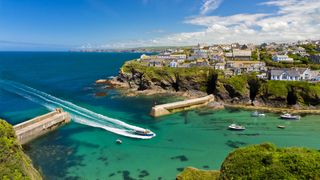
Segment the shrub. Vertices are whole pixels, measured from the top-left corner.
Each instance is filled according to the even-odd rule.
[[[271,144],[267,143],[267,144],[256,145],[240,148],[229,154],[230,155],[226,158],[221,167],[221,172],[220,179],[320,179],[320,152],[303,148],[278,148]]]

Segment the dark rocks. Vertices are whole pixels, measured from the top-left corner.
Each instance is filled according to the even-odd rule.
[[[179,156],[171,157],[172,160],[177,160],[177,159],[183,162],[186,161],[188,161],[188,159],[185,155],[181,155]]]

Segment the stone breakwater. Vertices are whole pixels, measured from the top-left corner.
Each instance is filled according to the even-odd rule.
[[[63,110],[59,108],[54,111],[46,114],[24,122],[16,125],[14,127],[15,132],[18,140],[20,144],[25,144],[40,136],[45,134],[57,128],[66,123],[69,123],[71,119],[69,114],[68,113],[63,111]]]
[[[157,117],[170,114],[175,112],[182,111],[195,108],[206,106],[211,102],[214,101],[214,97],[213,95],[209,95],[204,97],[199,98],[186,100],[177,102],[170,103],[159,105],[154,106],[152,109],[150,113],[151,116],[156,117]]]

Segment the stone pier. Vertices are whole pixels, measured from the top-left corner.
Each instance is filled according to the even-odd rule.
[[[182,101],[165,104],[159,105],[154,106],[152,109],[150,113],[151,116],[156,117],[157,117],[170,114],[176,112],[191,109],[205,106],[209,103],[215,100],[213,95],[209,95],[204,97],[193,99]]]
[[[25,144],[36,138],[49,132],[59,127],[64,124],[69,123],[71,119],[69,114],[68,113],[63,111],[61,108],[58,108],[54,111],[35,118],[16,125],[15,124],[14,129],[16,133],[17,138],[20,144]]]

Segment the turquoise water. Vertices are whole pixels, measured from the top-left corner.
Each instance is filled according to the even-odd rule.
[[[174,179],[175,175],[180,172],[183,167],[190,166],[205,169],[218,169],[226,155],[235,148],[250,144],[272,142],[279,146],[303,146],[320,149],[319,139],[320,135],[319,116],[304,116],[301,121],[280,121],[277,114],[269,114],[264,118],[250,118],[250,112],[229,110],[213,111],[205,108],[197,110],[179,113],[155,119],[147,116],[154,101],[172,101],[171,97],[121,97],[117,91],[112,90],[108,91],[94,85],[96,79],[103,78],[117,74],[119,68],[125,60],[136,58],[141,54],[123,53],[55,53],[51,52],[33,53],[0,53],[0,78],[24,84],[106,116],[118,119],[130,124],[150,129],[158,135],[154,139],[146,140],[132,139],[115,134],[99,128],[92,127],[74,122],[28,144],[25,148],[35,164],[42,172],[47,179]],[[13,124],[18,123],[49,111],[45,107],[15,94],[0,89],[0,117]],[[240,132],[227,131],[227,125],[236,122],[246,126],[247,130]],[[95,93],[105,91],[109,94],[105,97],[95,97]],[[116,138],[122,138],[123,144],[119,145],[115,143]],[[275,127],[279,124],[286,125],[287,129],[279,129]]]

